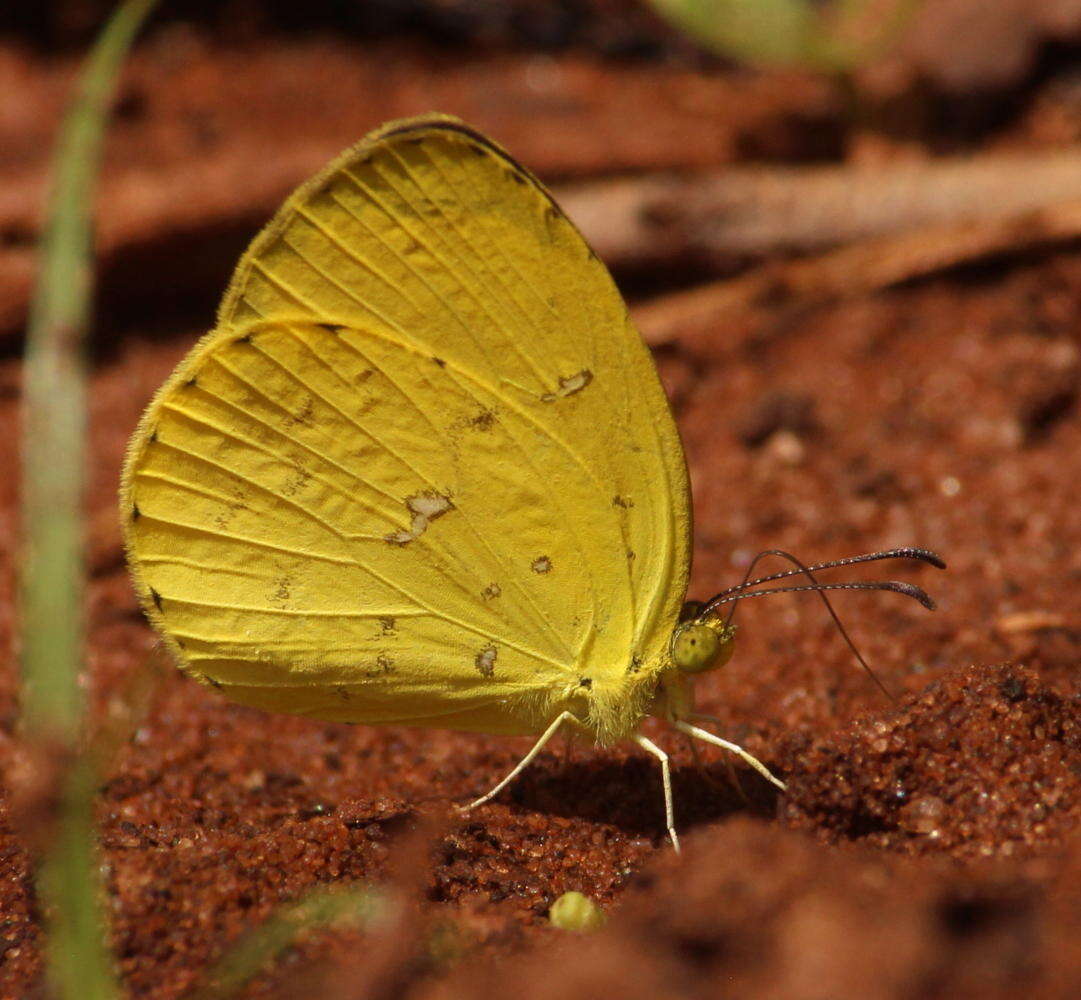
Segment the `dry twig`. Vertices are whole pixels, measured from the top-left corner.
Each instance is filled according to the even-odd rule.
[[[952,267],[1009,253],[1017,253],[1065,241],[1081,239],[1081,200],[1075,200],[1006,217],[929,228],[890,237],[867,240],[813,257],[762,265],[740,276],[658,298],[634,309],[635,320],[647,341],[654,346],[710,334],[718,321],[740,326],[769,310],[806,308],[865,294]]]

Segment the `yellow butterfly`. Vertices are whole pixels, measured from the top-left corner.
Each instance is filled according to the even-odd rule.
[[[336,721],[423,726],[540,737],[526,758],[476,806],[501,790],[564,725],[584,732],[602,746],[630,737],[662,763],[667,828],[677,849],[667,755],[636,729],[647,713],[666,716],[676,729],[739,755],[779,788],[783,784],[747,752],[696,725],[688,680],[731,656],[733,629],[713,604],[680,622],[689,569],[691,518],[685,459],[655,368],[607,271],[543,186],[496,144],[454,118],[434,115],[385,125],[295,191],[241,259],[212,329],[181,363],[147,408],[129,447],[121,488],[122,521],[136,589],[149,617],[187,672],[241,703]]]

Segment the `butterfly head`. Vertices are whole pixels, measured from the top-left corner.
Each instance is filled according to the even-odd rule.
[[[696,674],[720,668],[730,660],[733,653],[736,626],[711,615],[700,615],[696,607],[690,605],[684,609],[684,619],[674,630],[670,644],[670,654],[673,666],[683,674]]]
[[[901,547],[807,566],[784,550],[766,550],[753,560],[742,582],[719,593],[705,603],[690,601],[683,605],[679,623],[673,633],[669,649],[672,666],[681,675],[696,674],[719,668],[727,663],[733,652],[735,629],[732,619],[737,601],[780,593],[815,592],[821,597],[840,632],[861,665],[874,678],[869,666],[851,640],[833,609],[825,591],[835,590],[870,590],[895,592],[914,599],[930,610],[935,608],[934,602],[918,585],[898,581],[866,581],[820,582],[815,573],[863,563],[897,559],[913,560],[944,569],[946,564],[932,551],[914,547]],[[753,572],[758,560],[767,555],[781,556],[793,564],[794,568],[755,578]],[[776,586],[762,586],[800,575],[806,578],[806,583]],[[726,605],[733,606],[726,614],[719,609]]]

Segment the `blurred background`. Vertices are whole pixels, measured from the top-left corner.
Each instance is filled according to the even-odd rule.
[[[1081,989],[1081,742],[1078,655],[1081,650],[1081,422],[1081,0],[344,0],[193,2],[160,2],[127,60],[112,110],[97,201],[87,512],[89,650],[82,682],[98,724],[126,732],[97,799],[114,957],[130,996],[188,997],[232,942],[312,885],[381,883],[406,904],[376,928],[310,935],[254,977],[243,996],[479,996],[586,997],[617,987],[624,996],[1075,997]],[[820,604],[793,596],[746,604],[736,659],[701,685],[702,705],[730,736],[787,777],[790,793],[778,799],[742,770],[738,793],[715,756],[701,769],[681,743],[649,728],[674,758],[678,820],[689,848],[681,866],[665,850],[655,764],[623,748],[545,756],[505,795],[465,821],[446,808],[486,788],[522,755],[519,742],[437,733],[328,725],[232,707],[164,664],[128,584],[115,508],[120,459],[141,410],[170,370],[208,326],[237,256],[293,187],[380,122],[434,110],[454,113],[493,137],[545,181],[611,269],[660,368],[687,450],[695,499],[694,597],[736,582],[757,551],[780,546],[809,561],[910,543],[941,550],[951,570],[897,569],[942,599],[935,616],[882,595],[838,602],[849,630],[898,702],[890,703],[856,667]],[[18,469],[23,337],[39,256],[53,142],[83,58],[114,5],[104,0],[10,3],[0,10],[0,469]],[[17,736],[19,705],[14,615],[18,485],[13,471],[0,485],[0,995],[36,995],[44,959],[31,839],[15,830],[31,779]],[[589,950],[559,940],[545,919],[552,899],[572,888],[619,912]]]
[[[121,86],[105,172],[100,238],[105,302],[135,296],[144,253],[187,242],[189,267],[154,287],[155,300],[204,288],[291,186],[349,141],[385,119],[437,109],[453,112],[491,133],[550,183],[641,174],[706,172],[737,164],[901,164],[981,150],[1035,151],[1065,147],[1077,137],[1079,106],[1076,54],[1081,4],[1070,0],[968,2],[964,0],[765,0],[319,0],[295,5],[240,1],[160,3]],[[936,219],[1010,213],[1077,193],[1061,186],[1023,199],[1001,185],[974,189],[966,176],[944,190],[939,177],[899,194],[861,189],[846,199],[847,178],[808,206],[798,190],[759,183],[690,198],[614,188],[625,200],[607,211],[590,198],[582,223],[634,296],[692,283],[776,251],[803,251]],[[9,5],[0,14],[0,165],[3,169],[0,328],[19,325],[42,203],[44,164],[78,58],[112,5],[88,0]],[[944,204],[963,191],[964,204]]]

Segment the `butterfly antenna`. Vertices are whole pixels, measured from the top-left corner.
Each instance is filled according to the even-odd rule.
[[[766,550],[758,554],[752,562],[741,584],[722,592],[707,602],[700,614],[706,614],[724,604],[733,604],[725,622],[730,625],[739,601],[750,597],[787,592],[818,592],[840,634],[861,666],[876,685],[892,702],[897,698],[889,691],[870,667],[851,638],[824,591],[831,590],[870,590],[894,592],[913,598],[931,611],[936,605],[922,588],[910,583],[895,581],[820,583],[813,574],[818,571],[867,562],[898,558],[914,559],[945,569],[945,562],[934,553],[921,548],[907,547],[888,550],[807,566],[792,554],[782,550]],[[751,580],[754,567],[760,559],[768,555],[774,555],[794,563],[794,569]],[[749,588],[793,576],[802,574],[811,582],[807,585],[776,587],[756,591]]]
[[[810,592],[818,592],[834,590],[869,590],[895,592],[912,598],[929,610],[936,610],[937,606],[933,599],[921,588],[911,583],[900,581],[857,581],[822,583],[817,582],[810,584],[768,588],[732,594],[716,602],[713,607],[736,602],[755,597],[781,593]]]
[[[806,570],[812,573],[830,569],[883,560],[902,559],[920,561],[940,569],[946,569],[946,563],[935,553],[926,549],[915,547],[900,547],[856,556],[838,559],[806,566]],[[707,608],[725,596],[752,587],[805,573],[803,566],[753,579],[750,578],[755,566],[762,558],[772,555],[788,559],[795,558],[783,550],[763,550],[754,557],[742,582],[734,586],[725,589],[706,602]]]

